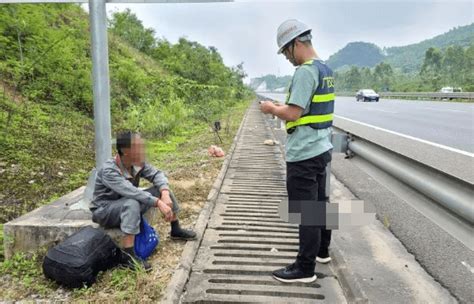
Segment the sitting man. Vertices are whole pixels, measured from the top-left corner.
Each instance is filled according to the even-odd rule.
[[[151,270],[151,265],[145,261],[140,261],[136,256],[134,250],[134,236],[140,232],[141,216],[151,207],[159,208],[166,221],[171,222],[171,239],[191,240],[197,238],[194,231],[181,229],[177,216],[179,209],[178,202],[168,186],[168,181],[164,173],[145,162],[145,152],[144,141],[139,134],[128,131],[118,134],[116,145],[118,153],[114,158],[109,159],[97,173],[93,198],[90,208],[92,212],[92,220],[106,228],[112,228],[119,227],[124,234],[122,241],[124,264],[133,268],[137,260],[147,270]],[[145,190],[138,189],[140,176],[153,183],[153,187]]]

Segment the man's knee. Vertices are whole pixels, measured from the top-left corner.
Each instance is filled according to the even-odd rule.
[[[137,200],[129,199],[123,204],[120,216],[120,227],[122,231],[127,234],[131,234],[135,235],[139,233],[139,227],[141,219],[140,204]]]
[[[171,189],[168,189],[169,194],[172,202],[172,209],[173,213],[177,214],[180,210],[180,206],[179,202],[174,193]],[[146,191],[159,198],[161,198],[161,194],[158,188],[154,186],[151,187],[145,190]]]
[[[140,203],[137,201],[133,199],[127,199],[129,200],[125,201],[122,207],[121,214],[126,213],[131,215],[135,215],[139,217],[140,217]]]

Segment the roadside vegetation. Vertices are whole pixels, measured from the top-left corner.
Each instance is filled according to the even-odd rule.
[[[336,88],[337,92],[349,92],[354,93],[360,89],[365,88],[370,88],[380,92],[438,92],[443,87],[451,87],[455,90],[460,88],[465,92],[470,92],[474,91],[474,44],[466,48],[454,45],[448,47],[444,50],[432,47],[427,50],[424,57],[422,65],[418,70],[407,72],[393,66],[389,63],[383,61],[372,67],[352,65],[339,69],[335,69]],[[267,75],[262,77],[252,79],[251,85],[255,90],[264,80],[269,91],[284,88],[288,88],[291,80],[291,76],[285,76],[277,77],[274,75]]]
[[[1,5],[0,10],[0,110],[0,172],[2,176],[0,180],[0,223],[8,221],[84,184],[88,174],[94,165],[93,109],[91,86],[91,66],[87,15],[78,5]],[[223,119],[233,107],[250,96],[249,90],[241,83],[245,74],[241,65],[230,68],[224,65],[221,57],[214,47],[206,47],[183,38],[176,44],[155,38],[153,30],[144,28],[140,21],[129,11],[115,13],[110,20],[109,42],[111,85],[111,106],[113,131],[128,129],[139,131],[147,138],[165,143],[172,138],[177,138],[184,142],[198,129],[207,131],[214,121]]]
[[[381,92],[385,91],[400,92],[438,92],[443,87],[461,88],[464,92],[470,92],[474,91],[474,44],[466,48],[459,46],[451,46],[443,50],[432,47],[427,50],[421,67],[417,72],[406,73],[394,68],[388,63],[382,62],[378,64],[373,68],[352,66],[346,71],[342,72],[336,72],[335,75],[338,91],[349,91],[353,92],[363,88],[371,88]]]
[[[40,267],[46,248],[32,255],[18,254],[8,261],[3,261],[3,224],[84,185],[94,164],[94,137],[90,47],[87,15],[78,5],[66,4],[0,5],[0,151],[0,299],[4,300],[101,301],[158,301],[179,260],[184,243],[168,240],[169,225],[161,221],[156,228],[161,236],[160,246],[152,258],[153,272],[145,273],[119,269],[100,274],[97,283],[89,289],[65,290],[44,278]],[[228,150],[253,95],[241,80],[246,76],[242,64],[232,67],[225,66],[217,49],[182,38],[175,44],[163,39],[157,39],[153,29],[145,28],[132,12],[115,12],[109,21],[109,44],[111,87],[111,108],[113,132],[125,129],[140,131],[147,140],[149,162],[167,172],[172,186],[182,204],[181,220],[185,226],[193,225],[203,205],[222,164],[223,158],[209,158],[207,151],[208,145],[217,144]],[[214,121],[219,121],[222,127],[218,137],[213,130]]]

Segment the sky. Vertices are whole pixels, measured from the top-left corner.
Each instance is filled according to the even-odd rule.
[[[347,0],[325,1],[302,1],[238,0],[230,3],[107,4],[108,14],[130,8],[143,23],[145,27],[154,28],[157,38],[164,38],[174,43],[182,36],[207,46],[213,46],[217,48],[227,66],[234,66],[242,62],[248,78],[259,77],[267,74],[290,75],[294,72],[294,67],[281,55],[277,55],[276,32],[279,25],[287,19],[295,18],[309,25],[313,30],[313,45],[320,58],[326,59],[350,42],[357,41],[371,42],[381,47],[401,46],[422,41],[448,31],[454,27],[470,24],[474,22],[474,1],[454,0],[436,1],[422,0],[410,1],[404,0],[394,1],[390,0],[352,1]]]

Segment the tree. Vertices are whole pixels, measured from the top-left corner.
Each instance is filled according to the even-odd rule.
[[[464,49],[460,46],[449,46],[446,50],[443,57],[442,62],[442,72],[445,79],[450,85],[455,86],[460,86],[464,82],[463,77],[464,79],[464,75],[462,72],[464,65],[465,60],[464,55]]]
[[[464,54],[465,58],[465,62],[463,68],[462,67],[461,72],[464,76],[463,89],[465,91],[474,91],[474,44],[470,44],[472,45],[466,49]]]
[[[391,65],[383,62],[381,62],[375,67],[373,76],[376,84],[377,89],[384,91],[388,91],[390,90],[390,86],[393,74],[393,71]]]
[[[373,87],[373,76],[369,67],[364,67],[360,70],[361,76],[361,83],[362,83],[361,87],[365,88],[369,88]]]
[[[245,87],[243,84],[243,79],[248,76],[247,75],[243,67],[244,62],[242,62],[236,66],[231,68],[232,72],[232,87],[234,88],[235,92],[235,98],[240,99],[244,98],[246,91]]]
[[[111,20],[109,20],[109,27],[111,32],[120,37],[126,41],[131,45],[137,49],[147,54],[150,54],[155,45],[155,33],[154,29],[150,28],[145,28],[142,23],[142,21],[138,19],[136,15],[127,8],[124,12],[117,12],[113,13]]]
[[[440,85],[442,77],[441,74],[442,54],[440,50],[436,48],[430,47],[426,52],[422,67],[420,73],[422,78],[428,85],[430,90],[439,90]]]
[[[420,70],[416,72],[407,72],[403,69],[398,68],[394,69],[391,65],[385,62],[380,63],[372,69],[365,67],[359,69],[361,87],[384,91],[388,90],[396,92],[419,91],[437,91],[443,86],[461,87],[465,91],[474,91],[474,42],[468,47],[463,49],[462,45],[453,45],[448,47],[444,52],[433,47],[427,50]],[[345,70],[339,70],[334,73],[337,85],[336,87],[339,92],[353,90],[354,86],[358,84],[356,79],[358,75],[356,69],[353,68]],[[414,59],[408,56],[407,62]]]
[[[351,66],[350,70],[347,72],[345,78],[346,88],[352,91],[355,91],[361,88],[361,75],[359,69],[355,66]]]

